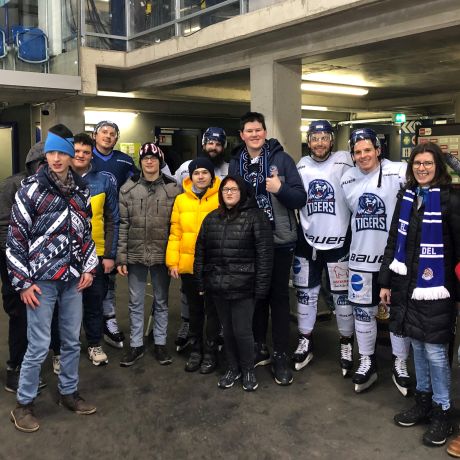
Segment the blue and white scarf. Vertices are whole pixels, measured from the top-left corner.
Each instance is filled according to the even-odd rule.
[[[240,156],[240,174],[246,182],[252,186],[255,191],[255,198],[259,208],[264,211],[272,224],[274,224],[274,215],[272,202],[270,194],[266,189],[266,180],[269,175],[269,167],[268,163],[269,151],[268,143],[264,143],[260,154],[257,158],[258,169],[255,173],[250,166],[254,161],[249,154],[246,147],[244,147]]]
[[[445,280],[444,273],[444,248],[442,230],[442,219],[440,193],[440,188],[430,188],[426,192],[420,188],[419,195],[423,196],[425,207],[423,218],[417,280],[416,287],[412,294],[412,299],[423,300],[437,300],[451,297],[444,285]],[[407,233],[414,202],[416,198],[416,191],[407,189],[404,194],[401,205],[398,227],[398,232],[394,259],[389,268],[394,272],[403,275],[407,275],[406,256]]]

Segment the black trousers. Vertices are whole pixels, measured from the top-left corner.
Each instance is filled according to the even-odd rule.
[[[26,305],[21,301],[19,292],[15,291],[9,280],[7,269],[6,255],[4,250],[0,250],[0,273],[2,284],[2,295],[3,307],[9,318],[8,338],[9,352],[9,359],[6,365],[11,368],[16,368],[20,366],[27,348],[27,314]]]
[[[210,296],[200,296],[197,289],[195,279],[192,274],[181,274],[183,292],[186,296],[190,312],[189,324],[190,330],[190,335],[194,343],[193,347],[195,351],[203,351],[203,330],[206,329],[206,346],[209,348],[215,348],[217,345],[217,341],[220,325],[215,304]]]
[[[253,324],[254,340],[259,343],[266,343],[269,314],[271,308],[272,326],[272,333],[273,347],[274,351],[287,353],[289,348],[290,311],[289,296],[289,283],[290,273],[293,257],[294,248],[275,248],[270,291],[268,297],[256,302],[253,320]]]
[[[216,306],[219,318],[223,328],[224,338],[224,348],[229,368],[235,369],[239,367],[244,370],[253,369],[254,365],[254,340],[252,328],[252,323],[254,311],[254,298],[248,298],[230,300],[215,296],[213,299]]]

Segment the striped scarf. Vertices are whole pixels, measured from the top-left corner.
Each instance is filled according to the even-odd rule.
[[[412,295],[412,299],[423,300],[436,300],[451,297],[444,285],[445,280],[444,273],[444,248],[442,230],[442,219],[440,193],[440,188],[430,188],[424,198],[425,208],[423,216],[418,268],[417,283]],[[401,205],[398,226],[398,232],[394,259],[389,268],[394,272],[403,275],[407,275],[406,256],[407,233],[414,202],[416,198],[416,191],[408,189],[404,194]]]

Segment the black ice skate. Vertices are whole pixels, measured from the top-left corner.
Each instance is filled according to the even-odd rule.
[[[397,388],[403,396],[408,396],[411,385],[411,379],[407,369],[407,360],[403,359],[393,356],[392,380]]]
[[[368,356],[364,355],[360,355],[360,364],[358,369],[355,373],[352,380],[355,385],[354,389],[356,393],[362,392],[372,386],[376,381],[378,377],[377,372],[376,365],[376,361],[375,354]]]
[[[296,350],[293,355],[292,359],[295,364],[295,370],[299,371],[300,370],[307,366],[309,362],[313,359],[313,355],[312,348],[313,348],[311,336],[307,336],[300,334],[299,337],[299,341],[298,346]]]
[[[353,349],[354,337],[353,335],[350,337],[340,337],[340,363],[342,374],[344,378],[350,376],[353,368]]]

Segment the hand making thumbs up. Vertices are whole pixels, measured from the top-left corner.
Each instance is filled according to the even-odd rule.
[[[281,187],[281,182],[278,175],[278,170],[276,169],[271,172],[271,177],[267,177],[266,182],[266,190],[271,193],[278,193]]]

